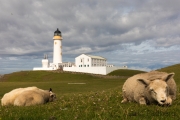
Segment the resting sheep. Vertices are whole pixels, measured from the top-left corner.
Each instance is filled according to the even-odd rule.
[[[171,105],[173,100],[177,99],[176,98],[176,84],[173,78],[174,74],[175,73],[169,73],[154,71],[152,71],[148,73],[143,73],[135,75],[127,79],[124,84],[122,89],[123,93],[123,99],[121,103],[124,103],[129,101],[136,102],[140,104],[145,104],[157,103],[161,105]]]
[[[1,100],[1,105],[3,106],[10,105],[14,105],[14,101],[18,95],[20,95],[23,91],[28,90],[34,90],[39,88],[35,87],[28,87],[26,88],[18,88],[11,91],[5,94],[4,95],[2,99]]]
[[[49,102],[51,102],[55,100],[56,99],[56,95],[52,92],[52,90],[51,88],[48,92],[48,90],[43,90],[36,87],[29,87],[25,88],[20,88],[13,90],[8,93],[5,94],[1,100],[2,107],[3,106],[9,105],[20,106],[28,106],[42,104]]]

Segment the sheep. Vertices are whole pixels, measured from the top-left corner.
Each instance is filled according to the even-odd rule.
[[[123,99],[121,102],[121,103],[130,102],[136,102],[142,105],[148,105],[146,104],[156,103],[160,105],[171,105],[173,100],[177,99],[176,98],[176,90],[177,92],[176,84],[173,78],[174,77],[174,73],[169,73],[154,71],[150,71],[152,72],[138,74],[131,77],[126,80],[122,88]]]
[[[14,101],[19,94],[20,94],[25,90],[34,90],[39,88],[33,86],[33,87],[22,88],[18,88],[11,91],[5,94],[4,95],[2,99],[1,100],[1,105],[4,106],[9,105],[13,105],[14,103]]]
[[[14,106],[29,106],[36,105],[45,104],[45,103],[54,101],[56,98],[56,96],[54,92],[53,94],[51,87],[49,91],[47,90],[37,89],[39,90],[28,90],[24,91],[18,96],[17,97],[14,102]]]
[[[56,97],[55,93],[52,92],[52,89],[51,89],[48,91],[40,89],[36,87],[29,87],[25,88],[18,88],[13,90],[8,93],[5,94],[1,100],[1,105],[4,106],[10,105],[19,106],[28,106],[33,105],[42,104],[53,101]]]

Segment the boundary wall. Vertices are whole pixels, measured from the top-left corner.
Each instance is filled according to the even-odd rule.
[[[65,71],[78,72],[88,73],[97,74],[106,75],[111,72],[118,69],[126,69],[128,68],[120,67],[63,67],[64,72]]]
[[[33,70],[55,70],[57,69],[49,68],[33,68]]]

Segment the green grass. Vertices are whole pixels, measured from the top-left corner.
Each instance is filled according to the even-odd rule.
[[[144,71],[134,70],[122,69],[118,69],[120,70],[116,70],[108,74],[109,75],[121,76],[125,76],[128,77],[132,76],[136,74],[142,73],[146,73]]]
[[[97,91],[102,90],[111,89],[118,86],[123,83],[123,81],[126,79],[121,79],[121,80],[113,78],[104,78],[100,76],[96,76],[88,74],[81,74],[65,72],[61,72],[33,71],[24,71],[20,72],[16,72],[11,74],[3,75],[5,76],[1,79],[0,88],[4,88],[0,91],[0,97],[2,97],[4,93],[5,93],[13,89],[21,87],[36,86],[43,89],[49,89],[50,87],[58,94],[80,93],[85,92]],[[67,84],[69,83],[86,83],[84,84]]]
[[[166,107],[155,105],[142,106],[136,103],[121,104],[122,96],[121,90],[123,84],[125,80],[123,77],[117,77],[95,76],[87,74],[79,74],[71,73],[63,72],[65,73],[38,71],[23,71],[6,75],[1,79],[0,86],[0,98],[5,93],[15,88],[20,87],[35,86],[39,87],[43,89],[49,89],[51,86],[57,95],[57,101],[43,105],[34,106],[26,107],[16,107],[12,106],[4,107],[0,106],[0,120],[63,120],[120,120],[124,120],[128,119],[137,120],[150,120],[176,120],[180,119],[180,103],[179,98],[180,94],[178,92],[177,99],[174,101],[172,106]],[[175,74],[174,78],[177,83],[177,87],[180,88],[179,78],[180,80],[180,64],[161,69],[158,71],[174,72]],[[121,70],[109,74],[112,75],[124,76],[128,77],[133,75],[144,71],[126,71]],[[87,83],[82,85],[74,84],[67,84],[70,83]]]
[[[176,65],[169,66],[158,70],[159,71],[169,72],[168,73],[174,72],[175,74],[174,78],[177,84],[179,85],[180,83],[180,64],[176,64]]]
[[[16,72],[9,74],[4,75],[3,79],[0,80],[6,82],[6,81],[11,82],[54,82],[58,81],[58,82],[62,80],[64,81],[65,80],[69,81],[72,80],[70,81],[79,80],[89,80],[98,78],[91,75],[85,74],[81,74],[65,72],[60,72],[56,71],[58,72],[46,71],[23,71],[19,72]]]

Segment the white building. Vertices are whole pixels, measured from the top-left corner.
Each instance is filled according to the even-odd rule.
[[[81,54],[81,55],[75,58],[75,61],[76,67],[101,67],[99,66],[103,67],[101,66],[106,66],[106,59],[102,57],[98,56],[89,55],[83,54]]]
[[[64,72],[65,71],[78,72],[90,73],[95,74],[99,74],[106,75],[111,72],[118,69],[127,69],[127,67],[126,66],[120,67],[116,67],[113,65],[108,65],[107,63],[107,59],[100,56],[89,55],[85,54],[83,54],[79,55],[79,56],[75,58],[75,64],[70,67],[63,67]]]
[[[75,63],[67,62],[62,62],[62,39],[63,39],[60,31],[57,29],[54,33],[53,42],[54,40],[53,58],[53,63],[50,63],[46,54],[43,60],[42,58],[42,67],[38,68],[33,68],[33,70],[53,70],[62,69],[65,71],[80,72],[96,74],[100,74],[105,75],[115,70],[120,69],[127,69],[127,66],[120,67],[116,67],[113,65],[108,65],[107,63],[107,59],[105,58],[104,57],[91,55],[83,54],[80,55],[75,58]]]
[[[42,59],[42,68],[49,68],[49,63],[48,56],[46,55],[44,55],[44,59]]]

